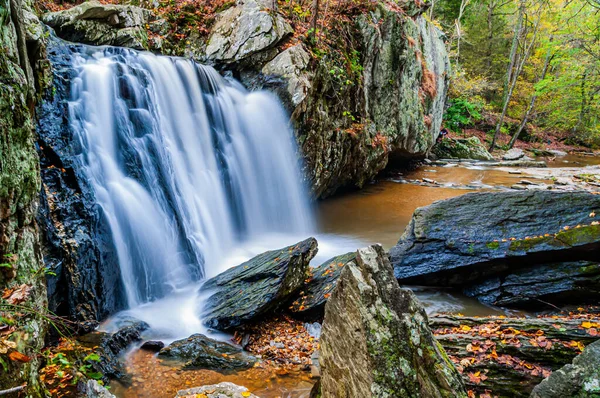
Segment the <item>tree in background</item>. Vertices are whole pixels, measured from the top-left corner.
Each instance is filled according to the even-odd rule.
[[[451,99],[485,101],[485,110],[495,122],[490,134],[491,148],[496,147],[498,138],[507,132],[506,122],[508,118],[514,126],[509,146],[513,146],[530,122],[547,131],[562,132],[569,144],[600,145],[600,130],[598,116],[600,105],[600,0],[436,0],[428,15],[441,24],[446,32],[450,32],[449,49],[454,66],[451,93]]]

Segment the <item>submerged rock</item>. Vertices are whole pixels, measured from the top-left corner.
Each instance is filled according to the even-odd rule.
[[[243,369],[251,368],[257,359],[243,352],[242,349],[231,344],[212,339],[202,334],[195,334],[185,339],[179,340],[160,350],[159,357],[177,360],[185,362],[184,369],[197,368],[222,370]]]
[[[573,360],[573,362],[554,372],[535,387],[531,394],[531,398],[561,398],[565,397],[580,398],[585,398],[600,397],[600,340],[587,346],[582,353]]]
[[[205,302],[202,315],[205,325],[220,330],[227,330],[241,325],[269,311],[275,310],[286,302],[302,285],[308,274],[309,263],[317,251],[317,241],[312,237],[296,244],[282,249],[265,252],[203,283],[202,290],[211,293]]]
[[[199,396],[203,396],[209,398],[259,398],[255,395],[250,393],[246,387],[236,385],[236,384],[228,382],[223,382],[218,384],[192,388],[178,391],[178,392],[175,398],[195,398]]]
[[[146,25],[155,18],[152,12],[146,9],[130,5],[102,4],[96,1],[88,1],[69,9],[45,14],[42,21],[54,29],[58,36],[69,41],[97,45],[110,45],[128,47],[141,50],[148,49],[148,37],[146,29]]]
[[[477,137],[470,137],[466,139],[444,138],[433,147],[432,152],[438,159],[463,159],[486,160],[495,160]]]
[[[322,376],[321,381],[321,396],[325,398],[334,397],[466,397],[467,393],[460,376],[429,329],[427,315],[411,291],[400,287],[394,277],[392,268],[381,246],[377,245],[357,251],[356,263],[349,263],[343,270],[335,290],[325,307],[325,316],[322,329],[320,360]]]
[[[299,296],[294,298],[289,310],[292,314],[308,318],[322,318],[325,304],[330,296],[345,265],[349,263],[354,263],[356,256],[356,252],[352,252],[334,257],[326,261],[318,267],[310,270],[311,275],[305,284]]]
[[[282,16],[276,13],[271,13],[264,9],[264,3],[259,0],[239,0],[237,5],[222,12],[218,15],[216,23],[212,30],[206,49],[206,55],[209,60],[225,63],[238,62],[260,53],[265,56],[265,51],[278,43],[285,37],[292,33],[292,29]]]
[[[595,212],[600,208],[600,196],[579,192],[516,191],[502,192],[473,193],[443,201],[416,210],[410,223],[396,246],[389,250],[396,276],[402,283],[458,287],[490,304],[522,304],[530,300],[548,299],[555,295],[563,297],[570,295],[592,299],[598,290],[598,263],[600,259],[600,225]]]

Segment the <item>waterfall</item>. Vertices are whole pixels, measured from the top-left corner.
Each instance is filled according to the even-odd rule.
[[[78,76],[70,82],[69,121],[79,146],[84,175],[89,179],[97,202],[106,216],[116,249],[129,307],[134,308],[174,294],[207,276],[212,276],[234,248],[262,235],[276,233],[308,236],[316,227],[299,170],[294,138],[284,111],[275,97],[265,92],[248,92],[238,83],[226,80],[213,69],[186,59],[162,56],[120,48],[80,46],[72,55],[72,64]]]

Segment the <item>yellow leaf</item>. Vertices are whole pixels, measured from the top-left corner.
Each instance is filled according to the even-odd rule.
[[[471,330],[472,328],[466,325],[461,325],[460,328],[461,331],[467,332]]]
[[[251,395],[251,393],[247,391],[245,391],[240,394],[244,397],[250,397]]]
[[[588,329],[592,327],[592,323],[588,321],[584,321],[583,323],[582,321],[581,327]]]

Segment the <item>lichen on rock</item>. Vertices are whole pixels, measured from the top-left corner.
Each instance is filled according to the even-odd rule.
[[[394,277],[391,266],[381,246],[376,245],[357,251],[356,264],[350,262],[344,267],[336,288],[326,305],[321,337],[321,354],[319,359],[322,371],[321,386],[321,396],[325,398],[334,397],[399,397],[410,396],[433,397],[467,397],[466,390],[459,374],[428,327],[428,318],[423,308],[410,290],[401,289]]]

